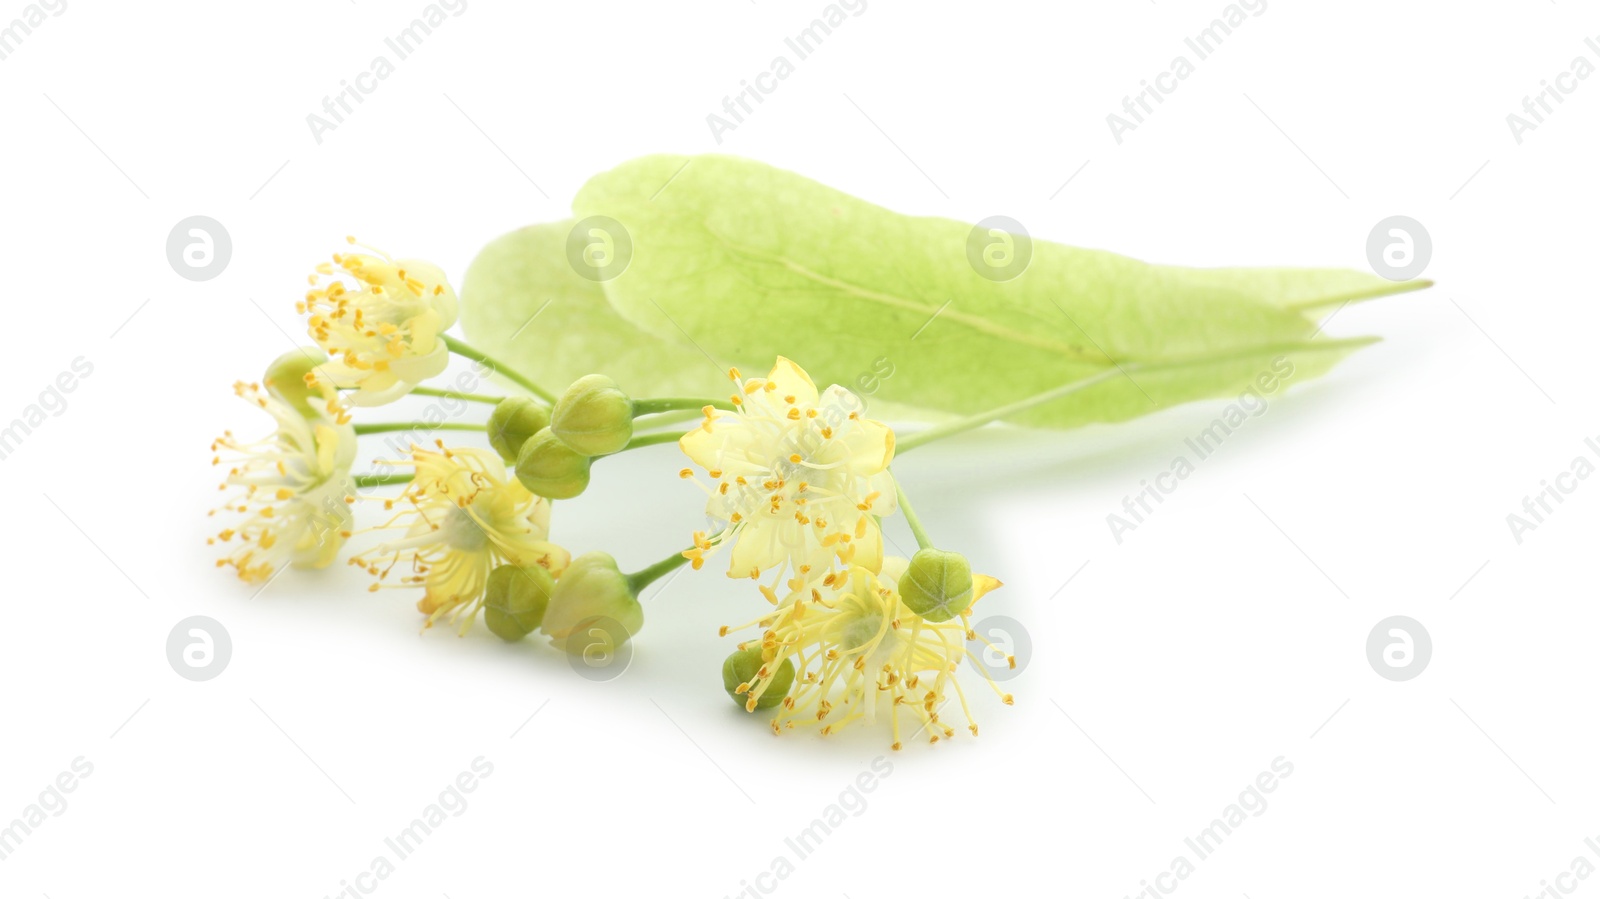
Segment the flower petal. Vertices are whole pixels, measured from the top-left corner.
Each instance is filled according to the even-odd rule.
[[[679,443],[680,449],[695,463],[708,470],[713,470],[719,467],[719,457],[727,441],[728,423],[720,421],[724,416],[720,416],[693,429],[680,438]]]
[[[850,464],[855,473],[862,475],[876,474],[890,466],[895,448],[895,436],[892,429],[878,421],[862,418],[855,421],[846,442],[849,449]]]
[[[1004,585],[1001,581],[991,576],[974,573],[973,578],[973,596],[968,608],[976,604],[984,595]]]
[[[784,562],[788,555],[776,538],[782,527],[782,522],[758,519],[749,521],[738,530],[730,560],[729,577],[750,578],[753,571],[762,571]]]
[[[779,356],[776,363],[768,376],[768,381],[774,385],[776,393],[783,396],[794,396],[798,405],[812,407],[818,403],[818,391],[810,376],[799,366],[785,357]]]
[[[851,564],[878,574],[884,567],[883,536],[878,523],[870,517],[864,516],[867,525],[865,534],[861,538],[853,540],[849,545],[854,547],[854,553],[850,560]]]

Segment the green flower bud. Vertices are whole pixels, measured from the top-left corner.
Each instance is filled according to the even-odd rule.
[[[590,481],[590,459],[574,450],[556,437],[550,428],[546,427],[524,442],[519,451],[515,466],[516,475],[523,485],[535,494],[551,499],[570,499],[583,493]]]
[[[306,383],[306,376],[314,369],[328,362],[328,357],[317,347],[302,347],[279,356],[267,369],[264,376],[263,385],[271,395],[295,408],[300,414],[309,418],[326,414],[326,406],[321,393]]]
[[[495,568],[488,577],[486,590],[485,621],[491,631],[508,642],[514,642],[522,639],[542,624],[555,583],[547,569],[537,565],[524,567],[508,564]]]
[[[617,623],[625,633],[623,641],[640,631],[644,620],[643,610],[626,576],[620,572],[614,559],[605,552],[589,552],[574,559],[557,580],[540,626],[555,647],[580,653],[585,647],[581,641],[568,641],[575,634],[582,634],[603,621]]]
[[[763,667],[762,650],[758,645],[733,652],[723,663],[722,674],[725,691],[739,706],[747,711],[766,710],[780,704],[787,695],[794,680],[795,668],[792,660],[787,658],[776,669],[759,697],[752,699],[748,694]]]
[[[550,417],[548,407],[534,399],[526,397],[508,397],[497,404],[487,423],[488,440],[494,448],[506,462],[515,462],[524,443],[530,438],[549,425]]]
[[[593,373],[574,382],[556,403],[551,413],[551,429],[562,442],[585,456],[601,456],[621,451],[633,437],[633,402],[610,378]]]
[[[968,608],[974,600],[974,580],[968,561],[958,553],[929,548],[916,552],[898,583],[901,598],[907,607],[927,621],[936,623],[950,620]]]

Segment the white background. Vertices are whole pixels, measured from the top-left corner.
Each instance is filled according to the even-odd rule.
[[[1034,650],[1009,709],[979,698],[983,736],[901,751],[865,806],[775,888],[783,896],[1135,894],[1279,755],[1295,772],[1177,891],[1192,897],[1533,896],[1600,835],[1595,765],[1594,549],[1600,482],[1588,481],[1519,546],[1505,520],[1600,434],[1593,398],[1598,78],[1587,80],[1519,146],[1505,119],[1600,36],[1600,15],[1582,3],[1270,2],[1119,146],[1104,120],[1223,9],[1224,2],[869,3],[717,147],[705,119],[819,13],[823,2],[532,4],[471,0],[319,145],[304,120],[424,8],[424,2],[117,3],[71,0],[0,64],[0,227],[7,327],[0,421],[18,415],[77,356],[94,365],[69,402],[0,464],[6,514],[0,824],[18,814],[78,756],[94,765],[69,802],[0,864],[4,896],[334,896],[477,756],[494,765],[468,805],[376,888],[378,896],[737,895],[888,746],[883,731],[777,739],[721,695],[719,625],[752,616],[754,592],[711,571],[679,577],[645,600],[649,619],[627,675],[606,685],[580,679],[546,646],[419,630],[408,596],[369,593],[356,569],[286,573],[259,596],[210,563],[211,438],[265,426],[229,389],[303,336],[293,308],[306,272],[348,233],[461,274],[479,245],[510,228],[563,217],[587,176],[646,152],[721,150],[773,162],[905,213],[1018,218],[1035,236],[1180,264],[1366,265],[1367,232],[1385,216],[1409,214],[1432,232],[1434,290],[1345,309],[1328,332],[1385,337],[1324,378],[1278,397],[1118,546],[1105,519],[1223,405],[1192,405],[1125,426],[1046,434],[982,433],[910,457],[899,468],[938,537],[1008,583],[984,604],[1026,623]],[[671,475],[682,462],[666,446],[608,466],[589,495],[558,510],[555,537],[576,552],[605,547],[631,568],[660,557],[701,521],[697,493]],[[164,655],[168,630],[194,613],[224,622],[235,646],[228,670],[205,684],[179,679]],[[175,222],[198,213],[225,223],[235,251],[222,277],[192,284],[168,267],[164,241]],[[1364,655],[1372,625],[1395,613],[1416,617],[1433,635],[1432,664],[1414,681],[1381,680]],[[0,26],[25,5],[4,0]]]

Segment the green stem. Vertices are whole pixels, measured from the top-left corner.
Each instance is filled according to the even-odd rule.
[[[383,486],[408,483],[414,479],[414,474],[372,475],[358,475],[353,477],[353,482],[356,487],[366,487]]]
[[[933,427],[896,441],[895,454],[898,456],[918,447],[946,437],[979,427],[1047,402],[1066,396],[1116,377],[1122,377],[1125,371],[1138,369],[1135,365],[1121,369],[1113,368],[1088,378],[1075,381],[1025,399],[985,412]]]
[[[934,546],[903,489],[897,477],[895,477],[895,487],[899,508],[918,543],[920,549],[930,549]]]
[[[464,431],[484,431],[488,428],[485,424],[465,423],[441,423],[433,424],[421,422],[402,423],[392,422],[390,423],[364,423],[354,425],[355,434],[360,435],[412,430],[423,431],[441,430]]]
[[[1392,283],[1345,293],[1322,297],[1291,304],[1285,307],[1293,311],[1304,312],[1352,302],[1359,302],[1429,288],[1435,283],[1430,280],[1412,280]]]
[[[460,392],[422,386],[412,388],[410,392],[414,395],[429,396],[454,399],[491,405],[497,405],[504,397],[480,394]]]
[[[636,596],[646,587],[663,576],[675,570],[690,560],[680,552],[637,572],[625,576],[630,591]]]
[[[557,398],[531,380],[490,356],[449,335],[442,335],[442,339],[449,351],[455,354],[487,366],[492,372],[503,376],[527,390],[535,396],[553,405]]]
[[[1151,372],[1209,365],[1236,359],[1256,358],[1268,354],[1282,354],[1294,352],[1323,352],[1349,350],[1376,342],[1377,338],[1351,338],[1332,340],[1312,340],[1243,348],[1217,354],[1155,362],[1118,365],[1092,376],[1062,385],[1024,399],[988,411],[933,427],[896,441],[896,455],[943,438],[982,426],[1072,394],[1106,381],[1140,372]]]
[[[689,410],[698,411],[709,405],[729,412],[734,408],[729,401],[689,397],[663,397],[661,398],[635,399],[632,404],[634,417],[673,411]]]
[[[688,432],[660,432],[640,435],[633,437],[620,452],[658,444],[676,442]]]
[[[641,429],[658,428],[702,418],[699,409],[668,412],[655,414],[644,421],[636,421],[636,433]]]

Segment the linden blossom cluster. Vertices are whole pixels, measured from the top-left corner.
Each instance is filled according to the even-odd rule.
[[[866,416],[862,399],[841,385],[819,390],[802,367],[781,356],[767,376],[746,379],[733,369],[728,398],[632,398],[602,373],[581,377],[558,396],[446,333],[456,320],[457,296],[441,269],[420,260],[398,259],[348,239],[353,249],[315,267],[299,307],[313,343],[273,362],[260,383],[236,383],[234,392],[275,420],[272,434],[249,442],[227,432],[215,442],[213,464],[228,466],[219,513],[234,519],[208,541],[224,553],[216,562],[248,582],[265,584],[285,566],[326,567],[359,535],[370,543],[348,558],[373,576],[372,587],[413,591],[427,628],[445,619],[464,635],[481,615],[489,631],[510,642],[540,631],[556,647],[581,656],[593,648],[597,630],[619,644],[639,633],[645,619],[639,596],[646,586],[686,563],[697,569],[725,549],[728,577],[754,580],[761,613],[739,628],[755,629],[722,666],[725,691],[747,712],[767,712],[774,732],[813,726],[826,735],[854,722],[887,720],[894,747],[925,734],[933,743],[956,733],[943,717],[946,703],[958,701],[967,730],[979,732],[958,675],[977,636],[970,624],[971,607],[1000,582],[972,571],[964,556],[934,547],[889,468],[897,450],[894,430]],[[574,556],[552,539],[552,502],[585,492],[595,459],[665,442],[677,444],[692,464],[679,473],[703,489],[709,529],[693,534],[692,544],[635,573],[623,573],[609,553]],[[362,435],[427,429],[481,432],[492,448],[412,445],[402,458],[375,460],[388,473],[354,474],[358,440]],[[388,404],[411,393],[492,407],[484,423],[353,422],[353,411]],[[521,387],[527,395],[490,396],[424,386],[444,372],[450,355],[461,356]],[[920,546],[911,559],[885,557],[881,521],[901,512]],[[905,441],[908,448],[992,421],[998,412],[948,424]],[[358,531],[353,508],[360,501],[381,506],[381,522]],[[671,413],[699,411],[700,421],[689,430],[670,430]],[[1006,705],[1012,703],[978,663],[972,666]]]

